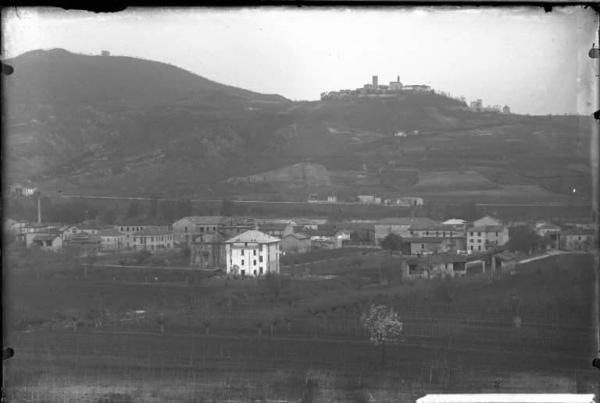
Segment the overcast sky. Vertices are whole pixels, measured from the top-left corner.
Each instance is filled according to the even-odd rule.
[[[596,40],[597,20],[592,11],[576,7],[556,9],[549,14],[538,8],[371,8],[279,8],[218,9],[139,9],[110,14],[44,9],[3,9],[3,57],[13,57],[29,50],[59,48],[79,53],[96,54],[106,49],[115,55],[126,55],[170,63],[215,81],[265,93],[277,93],[294,100],[316,100],[323,91],[359,87],[377,73],[380,83],[386,83],[399,75],[403,84],[427,84],[456,96],[465,96],[468,101],[481,97],[485,104],[508,104],[515,112],[535,114],[590,113],[597,109],[594,63],[586,54]]]

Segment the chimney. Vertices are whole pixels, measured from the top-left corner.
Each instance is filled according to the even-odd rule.
[[[377,88],[378,86],[378,77],[377,75],[373,75],[372,78],[372,84],[374,88]]]
[[[37,223],[40,224],[42,223],[41,206],[41,196],[38,192],[37,203]]]

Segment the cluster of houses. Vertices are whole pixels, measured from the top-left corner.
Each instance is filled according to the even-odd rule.
[[[375,195],[358,195],[350,201],[345,201],[344,203],[366,204],[370,204],[390,206],[403,207],[421,206],[425,203],[422,197],[415,197],[385,198]],[[329,195],[321,199],[318,194],[310,194],[308,200],[309,203],[328,203],[332,204],[341,203],[341,202],[336,195]]]
[[[397,235],[400,243],[394,248],[402,254],[400,265],[406,277],[463,276],[468,270],[509,269],[515,265],[515,256],[505,249],[509,239],[509,226],[490,215],[470,222],[460,219],[452,219],[441,222],[425,217],[397,217],[378,220],[357,220],[333,224],[324,219],[265,219],[217,216],[189,216],[178,220],[170,226],[142,225],[102,225],[89,223],[77,225],[20,222],[8,219],[4,227],[28,247],[37,246],[45,250],[58,251],[66,247],[78,248],[84,253],[108,253],[120,251],[147,251],[152,253],[179,248],[189,251],[189,265],[204,269],[226,269],[228,273],[250,276],[258,276],[271,272],[279,272],[279,259],[282,254],[301,254],[317,249],[333,249],[347,246],[377,248],[391,234]],[[544,239],[547,248],[586,251],[592,249],[594,230],[587,225],[575,225],[565,228],[541,221],[532,225],[535,232]]]
[[[504,108],[500,105],[484,106],[482,99],[478,99],[473,101],[469,104],[469,110],[476,112],[490,112],[508,114],[512,113],[508,105],[504,105]]]
[[[346,89],[335,91],[325,92],[321,94],[321,100],[336,99],[341,99],[353,97],[391,98],[396,97],[404,92],[433,92],[433,90],[430,86],[424,85],[405,85],[400,81],[400,77],[398,76],[396,81],[391,81],[389,85],[379,84],[377,74],[372,77],[372,82],[364,84],[363,87],[352,90]]]

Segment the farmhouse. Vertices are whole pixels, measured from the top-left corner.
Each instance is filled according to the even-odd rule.
[[[305,253],[309,251],[311,247],[311,239],[306,235],[302,233],[288,233],[282,237],[281,242],[281,248],[284,253]]]
[[[280,239],[271,236],[256,230],[249,230],[230,239],[225,242],[226,250],[226,265],[228,274],[258,276],[268,273],[279,273]]]
[[[145,250],[151,252],[153,252],[170,249],[174,247],[173,233],[167,229],[153,228],[147,228],[143,230],[132,234],[130,240],[129,246],[134,250]]]
[[[481,226],[475,226],[467,229],[467,250],[470,251],[478,251],[476,252],[485,251],[506,244],[509,239],[509,235],[508,228],[501,225],[483,225]]]

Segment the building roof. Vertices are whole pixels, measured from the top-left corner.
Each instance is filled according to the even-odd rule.
[[[256,230],[248,230],[243,233],[236,236],[226,241],[226,243],[241,243],[239,242],[247,243],[245,242],[252,243],[270,243],[279,242],[280,240],[279,238],[273,237],[260,231]]]
[[[188,216],[180,219],[175,222],[174,225],[180,222],[185,221],[195,224],[215,225],[219,224],[223,222],[224,218],[223,216]]]
[[[104,237],[113,236],[125,236],[123,233],[114,228],[108,228],[99,230],[97,235],[101,237],[106,236]]]
[[[165,227],[153,227],[149,228],[145,228],[139,231],[131,235],[133,236],[154,236],[167,235],[172,234],[172,231]]]
[[[505,227],[501,225],[482,225],[484,226],[479,226],[468,228],[467,227],[467,232],[501,232],[505,230]]]
[[[305,234],[301,233],[289,233],[285,235],[281,238],[292,237],[293,237],[299,240],[307,240],[311,239]]]
[[[391,217],[389,218],[385,218],[377,221],[374,225],[411,225],[409,226],[418,225],[433,225],[437,224],[437,222],[427,217]]]
[[[290,224],[286,223],[281,223],[273,222],[269,223],[259,224],[259,230],[262,231],[282,231]]]
[[[466,221],[462,219],[458,219],[453,218],[445,221],[441,223],[444,225],[463,225],[467,222]]]
[[[54,234],[41,233],[34,236],[33,241],[52,241],[56,238],[60,238],[58,235]]]

